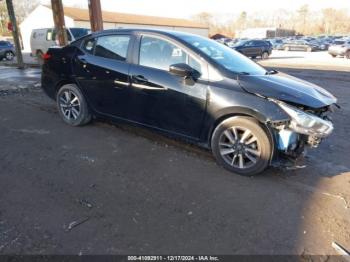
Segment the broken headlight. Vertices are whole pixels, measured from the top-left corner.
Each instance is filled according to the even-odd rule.
[[[278,102],[278,105],[291,117],[291,121],[289,127],[292,130],[297,133],[308,135],[316,136],[322,138],[328,136],[332,132],[333,128],[333,124],[329,121],[320,118],[316,116],[305,112],[297,108],[281,102]]]

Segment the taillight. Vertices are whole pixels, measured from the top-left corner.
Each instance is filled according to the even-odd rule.
[[[46,53],[42,55],[42,59],[46,61],[50,59],[51,57],[51,55],[47,53]]]

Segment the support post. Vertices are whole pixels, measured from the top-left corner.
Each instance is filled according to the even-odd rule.
[[[55,29],[58,40],[59,46],[64,46],[68,44],[67,34],[66,29],[64,17],[64,12],[63,7],[62,0],[51,0],[52,11],[53,13],[53,18],[55,26]]]
[[[103,21],[102,16],[101,5],[100,0],[88,0],[89,12],[90,18],[91,30],[94,32],[103,30]]]
[[[19,32],[16,19],[13,5],[12,0],[6,0],[7,9],[11,24],[12,24],[12,33],[14,41],[16,52],[17,64],[18,68],[23,69],[24,67],[23,59],[19,37]]]

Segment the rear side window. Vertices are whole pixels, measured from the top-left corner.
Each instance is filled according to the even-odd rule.
[[[98,38],[96,43],[95,50],[95,56],[97,56],[122,61],[126,61],[126,58],[130,40],[130,36],[122,35],[109,35],[107,36],[103,36]]]

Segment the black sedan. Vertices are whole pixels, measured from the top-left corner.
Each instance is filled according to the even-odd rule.
[[[333,131],[333,126],[327,116],[336,98],[320,87],[276,71],[268,71],[251,60],[226,46],[209,39],[194,35],[180,32],[149,30],[124,30],[110,30],[91,34],[78,40],[63,48],[50,48],[45,55],[42,76],[42,87],[48,96],[56,100],[59,114],[66,123],[73,126],[80,126],[89,123],[93,116],[107,119],[124,121],[154,129],[169,134],[179,136],[187,140],[211,149],[219,164],[231,171],[245,176],[259,173],[272,163],[280,163],[284,157],[296,158],[303,154],[305,146],[316,146]]]

